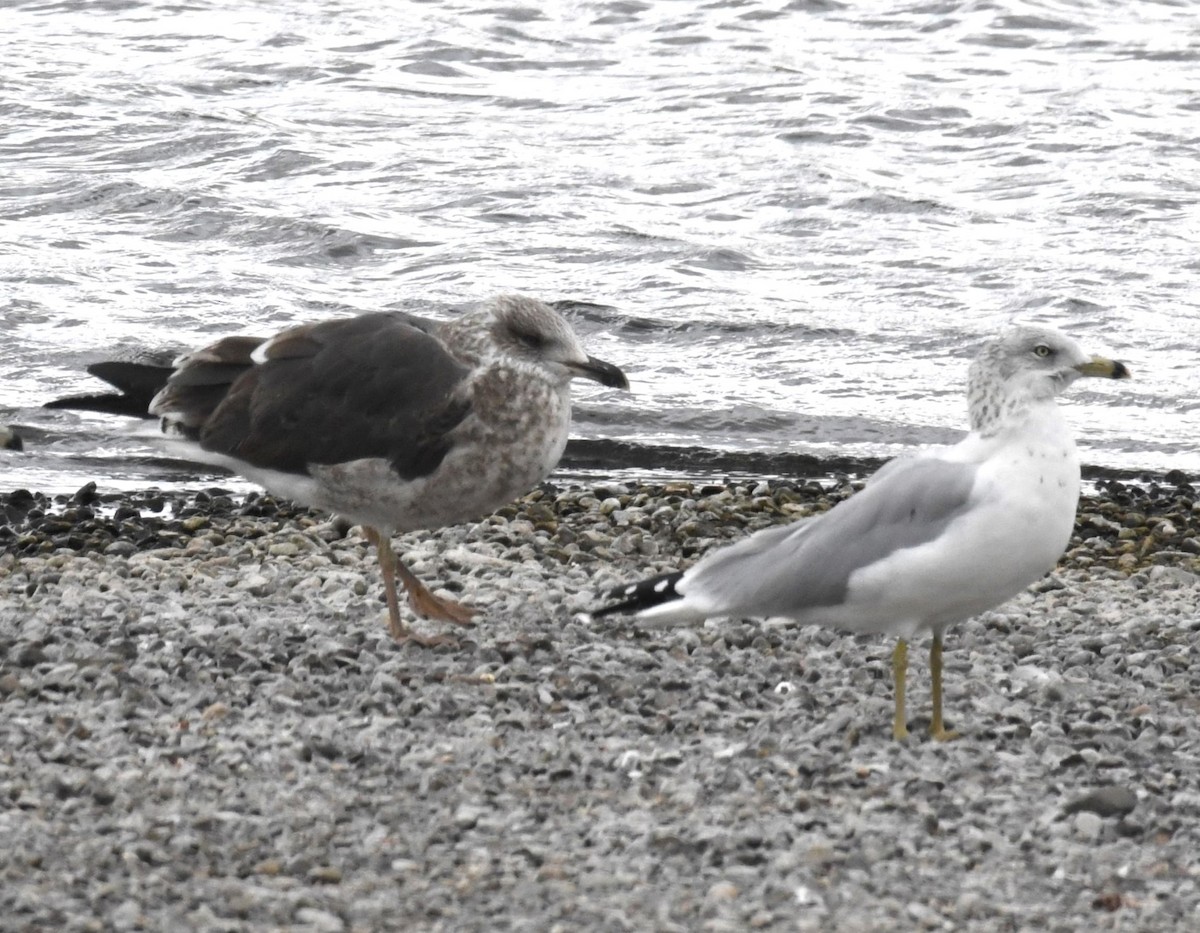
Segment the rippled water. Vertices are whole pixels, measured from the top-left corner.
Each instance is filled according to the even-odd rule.
[[[139,346],[190,346],[231,331],[262,332],[303,320],[389,307],[436,314],[505,289],[602,304],[573,318],[592,352],[626,367],[636,388],[630,396],[588,386],[578,394],[577,435],[737,450],[890,455],[912,444],[952,439],[963,424],[965,364],[976,341],[1014,317],[1063,326],[1092,349],[1125,358],[1137,381],[1077,386],[1070,409],[1088,462],[1119,467],[1199,471],[1196,358],[1200,337],[1197,140],[1200,58],[1194,9],[1188,3],[1042,2],[833,3],[544,0],[535,6],[441,2],[159,2],[71,0],[3,4],[0,211],[0,421],[18,425],[28,453],[0,455],[5,484],[67,489],[105,473],[111,486],[181,481],[118,419],[40,410],[46,399],[95,389],[83,366]]]

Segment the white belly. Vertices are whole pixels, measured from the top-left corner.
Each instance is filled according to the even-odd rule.
[[[1080,471],[1075,447],[1060,427],[1047,424],[1047,431],[1017,444],[997,444],[983,461],[970,496],[969,508],[934,541],[897,552],[851,575],[846,601],[821,622],[860,631],[890,632],[909,638],[924,630],[942,631],[949,625],[999,605],[1054,568],[1070,540],[1079,496]]]

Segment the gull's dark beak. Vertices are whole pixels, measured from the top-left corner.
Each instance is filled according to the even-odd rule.
[[[590,356],[583,363],[571,362],[566,364],[574,375],[596,381],[607,387],[628,390],[629,386],[628,380],[622,370],[614,365]]]
[[[1099,356],[1093,356],[1092,359],[1075,367],[1078,372],[1085,376],[1089,376],[1116,379],[1129,379],[1131,375],[1124,363]]]

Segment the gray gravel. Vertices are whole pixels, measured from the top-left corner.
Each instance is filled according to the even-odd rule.
[[[675,630],[580,618],[599,589],[685,562],[709,545],[754,527],[755,520],[704,521],[700,490],[641,501],[604,489],[531,500],[483,522],[397,540],[412,569],[487,612],[456,648],[397,647],[388,639],[377,565],[362,538],[308,514],[193,518],[179,538],[119,540],[97,549],[50,546],[20,527],[0,543],[0,833],[0,928],[18,930],[962,930],[1190,930],[1200,928],[1200,709],[1196,554],[1172,550],[1128,574],[1087,557],[1084,528],[1068,564],[1005,606],[950,631],[946,654],[947,719],[966,736],[948,745],[927,741],[928,670],[915,647],[910,674],[910,742],[891,741],[890,640],[726,621]]]

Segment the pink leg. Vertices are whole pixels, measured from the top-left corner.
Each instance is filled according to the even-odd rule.
[[[365,536],[376,547],[384,580],[389,616],[389,628],[392,635],[398,642],[411,640],[425,646],[454,642],[449,636],[423,636],[404,625],[400,618],[396,581],[398,575],[406,590],[411,608],[421,617],[450,622],[467,627],[474,625],[471,619],[477,612],[462,604],[448,600],[440,599],[427,589],[420,581],[395,555],[388,537],[369,526],[363,526]]]

